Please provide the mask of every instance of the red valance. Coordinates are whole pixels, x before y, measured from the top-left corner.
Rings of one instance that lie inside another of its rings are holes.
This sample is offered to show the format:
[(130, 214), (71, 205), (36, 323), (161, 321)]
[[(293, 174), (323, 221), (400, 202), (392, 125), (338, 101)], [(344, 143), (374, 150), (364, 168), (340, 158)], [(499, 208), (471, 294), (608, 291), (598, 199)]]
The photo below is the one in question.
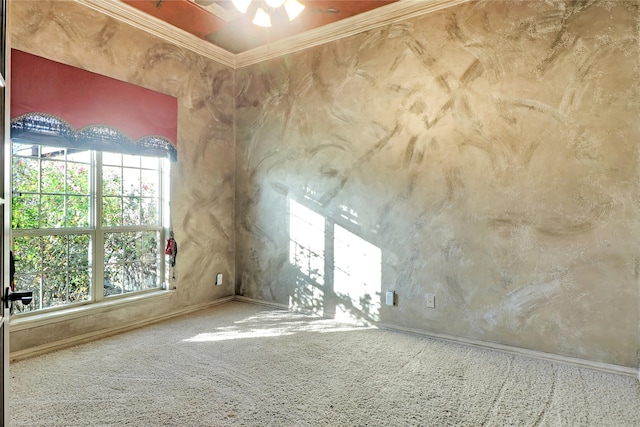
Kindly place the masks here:
[(78, 130), (91, 125), (106, 125), (117, 129), (133, 141), (149, 136), (162, 136), (177, 145), (177, 98), (84, 70), (12, 49), (11, 62), (11, 119), (30, 113), (45, 113), (62, 119)]

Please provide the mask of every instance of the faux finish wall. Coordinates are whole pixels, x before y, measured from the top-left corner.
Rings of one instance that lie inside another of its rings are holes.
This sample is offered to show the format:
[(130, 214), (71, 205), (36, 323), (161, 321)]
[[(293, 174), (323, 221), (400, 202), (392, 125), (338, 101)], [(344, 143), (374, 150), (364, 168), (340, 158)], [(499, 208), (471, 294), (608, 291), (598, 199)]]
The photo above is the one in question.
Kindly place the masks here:
[[(235, 273), (234, 190), (235, 158), (233, 125), (234, 109), (233, 89), (234, 77), (233, 70), (163, 41), (71, 1), (11, 1), (9, 23), (12, 47), (40, 56), (178, 97), (178, 162), (171, 165), (172, 197), (171, 205), (172, 223), (179, 249), (175, 284), (177, 288), (170, 297), (135, 305), (73, 321), (57, 323), (40, 331), (25, 329), (11, 333), (11, 350), (15, 351), (107, 328), (111, 328), (208, 302), (234, 293), (232, 278)], [(223, 273), (227, 283), (217, 287), (213, 284), (217, 272)]]
[[(637, 368), (639, 355), (640, 193), (640, 91), (639, 6), (637, 2), (488, 1), (468, 4), (431, 15), (419, 17), (237, 71), (237, 294), (329, 314), (337, 314)], [(396, 307), (383, 305), (385, 291), (396, 291)], [(427, 308), (427, 294), (435, 294), (435, 308)]]

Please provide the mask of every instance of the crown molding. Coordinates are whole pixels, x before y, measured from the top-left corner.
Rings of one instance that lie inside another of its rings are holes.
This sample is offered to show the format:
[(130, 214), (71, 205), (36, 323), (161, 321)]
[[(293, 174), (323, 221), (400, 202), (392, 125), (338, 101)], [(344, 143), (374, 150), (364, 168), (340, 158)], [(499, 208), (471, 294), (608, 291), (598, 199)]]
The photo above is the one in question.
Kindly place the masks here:
[(403, 0), (318, 28), (241, 53), (234, 54), (147, 14), (123, 2), (111, 0), (74, 0), (78, 3), (165, 40), (176, 45), (235, 69), (255, 64), (287, 54), (310, 48), (414, 17), (435, 12), (468, 2), (473, 0)]
[(471, 1), (472, 0), (400, 0), (388, 5), (318, 28), (281, 40), (236, 55), (236, 68), (240, 68), (284, 55), (330, 42), (411, 18), (435, 12)]
[(236, 55), (216, 46), (182, 30), (164, 22), (120, 1), (108, 0), (74, 0), (78, 3), (158, 37), (166, 41), (218, 62), (229, 67), (236, 68)]

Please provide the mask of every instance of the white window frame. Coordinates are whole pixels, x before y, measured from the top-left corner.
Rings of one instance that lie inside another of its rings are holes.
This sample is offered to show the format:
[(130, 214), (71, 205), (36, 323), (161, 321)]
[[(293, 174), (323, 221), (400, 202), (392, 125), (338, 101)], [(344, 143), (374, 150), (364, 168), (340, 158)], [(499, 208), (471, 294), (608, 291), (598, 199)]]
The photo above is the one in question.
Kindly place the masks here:
[[(116, 226), (102, 226), (102, 151), (89, 150), (91, 154), (89, 188), (89, 227), (44, 228), (40, 229), (12, 229), (11, 245), (13, 249), (15, 237), (27, 236), (31, 237), (57, 235), (87, 234), (91, 237), (90, 260), (91, 280), (89, 296), (89, 300), (71, 303), (50, 307), (36, 308), (28, 312), (15, 313), (19, 317), (25, 317), (78, 308), (82, 306), (90, 306), (98, 303), (133, 297), (137, 299), (141, 296), (168, 289), (169, 280), (168, 276), (169, 270), (167, 259), (164, 255), (164, 243), (169, 234), (170, 224), (170, 161), (165, 158), (158, 158), (159, 190), (158, 217), (160, 222), (156, 225)], [(104, 233), (131, 232), (152, 231), (159, 233), (158, 246), (158, 261), (160, 265), (157, 287), (143, 290), (128, 292), (116, 295), (104, 296)], [(46, 141), (33, 142), (33, 145), (47, 146)], [(16, 274), (19, 274), (19, 259), (16, 263)], [(10, 149), (12, 160), (9, 164), (13, 164), (13, 149)], [(13, 170), (11, 176), (11, 183), (13, 189)], [(41, 174), (41, 163), (37, 175)], [(40, 186), (37, 193), (42, 195)], [(65, 157), (65, 166), (68, 161)]]

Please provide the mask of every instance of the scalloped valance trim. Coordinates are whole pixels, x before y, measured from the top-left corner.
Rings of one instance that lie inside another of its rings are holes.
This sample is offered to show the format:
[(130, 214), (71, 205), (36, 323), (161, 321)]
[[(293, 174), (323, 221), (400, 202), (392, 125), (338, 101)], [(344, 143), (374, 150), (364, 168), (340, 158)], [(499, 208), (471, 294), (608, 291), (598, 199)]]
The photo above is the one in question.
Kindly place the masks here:
[(87, 126), (77, 131), (66, 121), (55, 116), (45, 113), (34, 112), (21, 115), (11, 120), (11, 138), (17, 142), (28, 142), (68, 148), (81, 148), (99, 151), (116, 152), (126, 154), (159, 157), (167, 157), (173, 161), (177, 161), (177, 150), (168, 138), (155, 135), (145, 136), (135, 141), (127, 137), (124, 133), (113, 127), (99, 124)]

